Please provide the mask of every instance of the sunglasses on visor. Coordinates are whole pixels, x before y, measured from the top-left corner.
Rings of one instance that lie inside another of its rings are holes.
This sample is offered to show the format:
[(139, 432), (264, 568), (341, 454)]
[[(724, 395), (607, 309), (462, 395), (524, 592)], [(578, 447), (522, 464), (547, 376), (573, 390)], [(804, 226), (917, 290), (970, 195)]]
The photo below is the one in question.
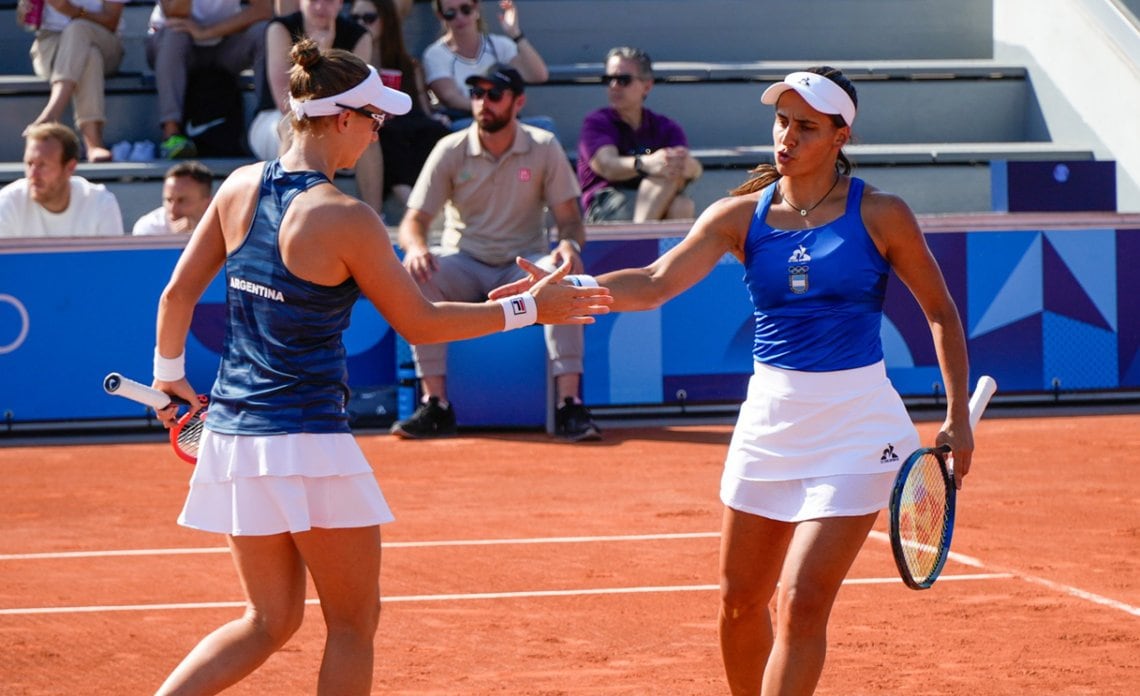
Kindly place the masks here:
[(335, 103), (336, 106), (353, 112), (361, 116), (372, 119), (372, 128), (374, 132), (378, 132), (385, 122), (388, 114), (381, 112), (373, 112), (360, 107), (354, 107), (339, 103)]

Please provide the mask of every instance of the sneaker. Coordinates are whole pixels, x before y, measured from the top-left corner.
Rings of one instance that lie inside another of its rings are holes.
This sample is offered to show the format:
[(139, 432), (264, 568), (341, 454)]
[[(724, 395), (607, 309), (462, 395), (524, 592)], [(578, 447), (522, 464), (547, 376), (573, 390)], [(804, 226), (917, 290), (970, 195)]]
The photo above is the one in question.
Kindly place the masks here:
[(127, 161), (138, 162), (149, 162), (155, 160), (155, 144), (147, 139), (142, 141), (138, 141), (132, 144), (131, 149), (127, 157)]
[(450, 404), (445, 408), (441, 406), (439, 397), (429, 397), (427, 402), (421, 404), (411, 416), (405, 420), (396, 422), (390, 429), (391, 434), (404, 438), (414, 439), (450, 436), (457, 434), (456, 420), (453, 409)]
[(128, 161), (134, 144), (129, 141), (124, 140), (114, 144), (111, 148), (112, 156), (113, 160), (119, 162)]
[(557, 436), (573, 442), (601, 439), (601, 431), (593, 421), (590, 412), (584, 405), (574, 403), (572, 398), (566, 397), (562, 406), (557, 409), (555, 418), (556, 424), (555, 432)]
[(178, 134), (169, 137), (163, 142), (160, 147), (163, 159), (183, 159), (192, 158), (197, 155), (196, 147), (193, 141), (184, 135)]

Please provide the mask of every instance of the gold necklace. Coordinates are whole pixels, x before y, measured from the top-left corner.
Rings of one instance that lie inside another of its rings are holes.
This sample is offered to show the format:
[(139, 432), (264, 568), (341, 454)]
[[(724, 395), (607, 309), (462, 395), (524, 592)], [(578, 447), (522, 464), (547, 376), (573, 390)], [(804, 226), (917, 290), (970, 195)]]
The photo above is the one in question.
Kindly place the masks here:
[(807, 208), (802, 208), (791, 201), (780, 187), (780, 192), (783, 200), (789, 203), (792, 207), (798, 211), (801, 217), (805, 217), (822, 203), (832, 192), (836, 187), (840, 179), (840, 174), (836, 171), (836, 176), (832, 185), (820, 200), (813, 205)]

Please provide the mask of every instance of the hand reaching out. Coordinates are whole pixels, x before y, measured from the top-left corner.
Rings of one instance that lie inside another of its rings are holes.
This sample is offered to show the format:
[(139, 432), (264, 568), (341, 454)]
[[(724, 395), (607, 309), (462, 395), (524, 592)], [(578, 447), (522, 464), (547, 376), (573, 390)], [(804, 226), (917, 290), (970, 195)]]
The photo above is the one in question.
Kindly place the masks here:
[[(567, 260), (551, 273), (520, 257), (516, 262), (531, 275), (512, 284), (497, 288), (489, 294), (489, 299), (494, 300), (529, 290), (535, 299), (538, 310), (538, 324), (585, 324), (594, 323), (594, 315), (607, 313), (613, 300), (606, 287), (580, 287), (562, 281), (571, 269), (571, 261)], [(516, 286), (518, 290), (499, 294), (503, 289)]]

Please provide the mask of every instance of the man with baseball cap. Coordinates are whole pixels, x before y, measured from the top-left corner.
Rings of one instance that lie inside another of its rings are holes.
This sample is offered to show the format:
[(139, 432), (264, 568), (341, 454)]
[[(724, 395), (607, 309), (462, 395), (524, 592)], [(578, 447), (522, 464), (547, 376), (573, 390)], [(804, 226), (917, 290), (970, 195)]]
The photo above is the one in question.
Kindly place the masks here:
[[(581, 248), (586, 239), (578, 201), (580, 190), (562, 146), (551, 132), (519, 122), (518, 116), (526, 102), (525, 83), (516, 68), (500, 63), (467, 80), (474, 121), (470, 127), (443, 137), (430, 154), (413, 189), (397, 236), (404, 253), (404, 265), (430, 300), (481, 301), (492, 289), (524, 277), (516, 262), (516, 256), (554, 267), (569, 259), (573, 273), (582, 273)], [(544, 326), (557, 395), (556, 434), (570, 441), (599, 439), (600, 432), (579, 397), (584, 343), (581, 325)], [(457, 417), (447, 397), (447, 344), (412, 346), (423, 395), (422, 403), (412, 416), (393, 425), (391, 432), (403, 438), (425, 438), (455, 434)], [(441, 246), (432, 248), (428, 242), (428, 230), (441, 208), (445, 213)], [(558, 243), (551, 249), (545, 222), (548, 208), (556, 224)]]

